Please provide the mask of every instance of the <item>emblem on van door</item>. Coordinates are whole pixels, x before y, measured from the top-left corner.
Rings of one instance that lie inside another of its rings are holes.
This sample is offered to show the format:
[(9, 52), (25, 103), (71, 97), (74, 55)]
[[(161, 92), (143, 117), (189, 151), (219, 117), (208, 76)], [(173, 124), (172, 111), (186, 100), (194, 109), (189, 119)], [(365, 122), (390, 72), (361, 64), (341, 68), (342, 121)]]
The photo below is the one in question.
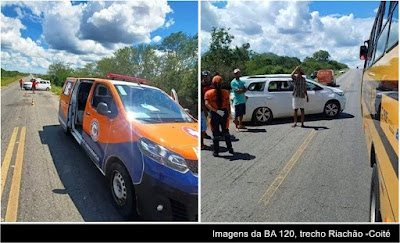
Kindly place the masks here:
[(95, 119), (93, 119), (90, 126), (90, 133), (91, 137), (94, 142), (97, 142), (99, 133), (99, 125), (97, 120)]
[(188, 134), (197, 139), (198, 139), (199, 135), (198, 137), (198, 131), (195, 130), (189, 127), (183, 127), (183, 130)]

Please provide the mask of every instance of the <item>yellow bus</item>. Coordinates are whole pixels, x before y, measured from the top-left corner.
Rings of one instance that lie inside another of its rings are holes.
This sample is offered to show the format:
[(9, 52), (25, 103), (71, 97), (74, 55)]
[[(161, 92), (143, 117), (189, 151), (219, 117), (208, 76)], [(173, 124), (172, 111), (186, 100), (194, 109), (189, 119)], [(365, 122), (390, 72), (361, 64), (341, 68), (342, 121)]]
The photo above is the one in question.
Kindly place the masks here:
[(375, 21), (371, 31), (370, 38), (360, 48), (360, 58), (365, 61), (362, 79), (361, 94), (361, 105), (364, 127), (365, 137), (367, 144), (370, 163), (373, 169), (371, 182), (370, 197), (370, 216), (371, 222), (398, 222), (399, 218), (398, 211), (399, 188), (398, 183), (398, 148), (399, 136), (398, 115), (399, 107), (398, 96), (399, 52), (398, 46), (399, 32), (398, 9), (398, 1), (388, 2), (382, 1), (379, 6)]

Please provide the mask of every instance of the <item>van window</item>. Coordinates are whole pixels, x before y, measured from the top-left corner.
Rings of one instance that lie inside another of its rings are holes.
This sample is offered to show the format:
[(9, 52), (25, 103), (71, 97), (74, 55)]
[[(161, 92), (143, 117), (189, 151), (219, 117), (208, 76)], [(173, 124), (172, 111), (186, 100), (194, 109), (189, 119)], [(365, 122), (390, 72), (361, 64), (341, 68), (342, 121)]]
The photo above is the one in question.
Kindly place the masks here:
[(117, 113), (117, 109), (113, 98), (110, 91), (109, 90), (105, 85), (101, 84), (97, 84), (95, 88), (94, 93), (92, 97), (91, 106), (92, 104), (93, 109), (97, 109), (98, 104), (102, 102), (107, 104), (109, 111), (111, 111), (111, 115), (116, 115)]
[(160, 123), (193, 122), (193, 121), (185, 111), (169, 96), (160, 90), (151, 88), (133, 86), (131, 85), (115, 85), (122, 102), (129, 117), (138, 120), (148, 123)]
[(63, 94), (66, 96), (68, 96), (71, 90), (72, 86), (72, 82), (70, 81), (69, 80), (65, 86), (65, 88)]
[(255, 83), (251, 83), (248, 88), (249, 91), (264, 91), (265, 86), (265, 82), (253, 82)]
[(270, 92), (280, 92), (293, 91), (293, 84), (291, 82), (285, 81), (272, 81), (269, 83), (268, 90)]

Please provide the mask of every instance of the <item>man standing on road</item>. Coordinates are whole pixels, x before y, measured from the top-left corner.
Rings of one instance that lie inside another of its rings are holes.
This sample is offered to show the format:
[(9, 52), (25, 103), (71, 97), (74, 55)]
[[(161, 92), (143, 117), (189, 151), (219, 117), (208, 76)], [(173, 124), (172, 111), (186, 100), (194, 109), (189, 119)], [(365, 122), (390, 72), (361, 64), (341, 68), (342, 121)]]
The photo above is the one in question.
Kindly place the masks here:
[(246, 98), (245, 93), (247, 89), (244, 82), (240, 80), (241, 74), (240, 70), (237, 67), (234, 71), (235, 79), (231, 81), (231, 86), (232, 90), (234, 93), (234, 97), (233, 101), (235, 108), (235, 118), (234, 122), (236, 126), (236, 131), (239, 131), (239, 129), (245, 129), (245, 128), (242, 123), (243, 117), (245, 113), (246, 107)]
[(21, 78), (19, 81), (20, 87), (21, 92), (22, 91), (23, 85), (23, 81)]
[(34, 94), (35, 92), (37, 83), (35, 79), (32, 79), (32, 90)]
[(292, 105), (294, 112), (294, 123), (293, 127), (297, 127), (297, 112), (299, 108), (301, 111), (301, 127), (304, 127), (304, 118), (305, 112), (304, 110), (305, 106), (305, 102), (309, 102), (309, 98), (307, 93), (306, 82), (305, 78), (301, 75), (304, 75), (304, 71), (302, 70), (301, 66), (297, 66), (293, 72), (292, 72), (291, 76), (293, 80), (294, 87), (293, 92)]
[[(204, 96), (207, 91), (213, 88), (211, 84), (211, 73), (208, 71), (202, 71), (201, 76), (202, 74), (201, 89), (201, 101), (202, 107), (204, 104), (204, 109), (205, 109), (204, 113), (205, 117), (205, 125), (207, 125), (208, 112), (209, 112), (205, 104)], [(202, 131), (202, 139), (207, 138), (205, 139), (210, 139), (212, 138), (208, 135), (207, 135), (206, 131), (204, 131), (204, 135)]]
[(225, 138), (225, 140), (229, 153), (233, 154), (234, 152), (232, 146), (231, 138), (229, 132), (229, 123), (230, 111), (229, 92), (222, 88), (222, 78), (218, 75), (213, 78), (212, 84), (213, 83), (215, 89), (212, 89), (206, 92), (205, 97), (205, 104), (210, 111), (211, 115), (211, 128), (213, 135), (213, 150), (214, 148), (213, 156), (217, 157), (219, 153), (219, 139), (221, 135)]

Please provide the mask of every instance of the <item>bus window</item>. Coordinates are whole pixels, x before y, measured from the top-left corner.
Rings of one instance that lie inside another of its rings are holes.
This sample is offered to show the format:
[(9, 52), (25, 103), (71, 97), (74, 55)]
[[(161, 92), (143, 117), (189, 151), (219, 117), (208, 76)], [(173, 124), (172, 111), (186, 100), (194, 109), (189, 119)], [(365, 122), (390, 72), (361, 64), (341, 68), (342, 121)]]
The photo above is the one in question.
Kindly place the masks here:
[(398, 10), (398, 5), (397, 5), (393, 12), (393, 17), (392, 15), (390, 30), (388, 42), (387, 46), (387, 50), (390, 50), (394, 45), (398, 43), (399, 33), (399, 29)]
[(386, 46), (388, 34), (388, 27), (390, 25), (385, 25), (385, 26), (377, 41), (376, 49), (375, 54), (374, 62), (380, 58), (381, 58), (384, 52)]

